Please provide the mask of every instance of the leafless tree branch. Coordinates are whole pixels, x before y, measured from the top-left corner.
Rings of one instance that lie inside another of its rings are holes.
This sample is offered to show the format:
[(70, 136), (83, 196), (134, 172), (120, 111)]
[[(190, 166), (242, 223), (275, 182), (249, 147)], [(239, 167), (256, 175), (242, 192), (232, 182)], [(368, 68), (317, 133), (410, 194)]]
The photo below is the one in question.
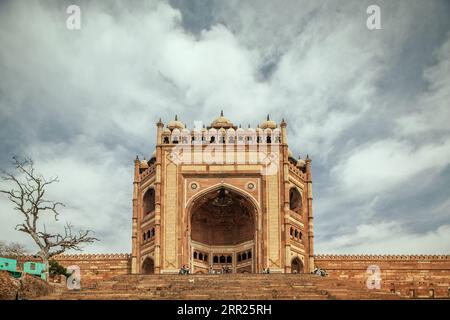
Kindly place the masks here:
[(1, 169), (1, 180), (12, 185), (11, 189), (0, 189), (0, 192), (6, 195), (13, 205), (14, 209), (20, 212), (24, 216), (24, 221), (16, 226), (16, 230), (29, 234), (32, 238), (39, 248), (38, 254), (44, 262), (48, 263), (49, 258), (62, 253), (68, 250), (81, 250), (81, 245), (87, 243), (91, 243), (99, 240), (91, 236), (92, 230), (86, 230), (75, 233), (71, 224), (67, 223), (64, 228), (64, 233), (60, 234), (54, 234), (47, 232), (45, 226), (43, 230), (39, 230), (38, 222), (40, 217), (46, 213), (51, 213), (57, 222), (59, 214), (59, 209), (66, 206), (61, 202), (48, 200), (45, 198), (47, 187), (59, 181), (58, 177), (47, 179), (40, 174), (36, 173), (32, 159), (28, 158), (20, 161), (17, 157), (13, 157), (13, 165), (16, 171), (16, 175)]

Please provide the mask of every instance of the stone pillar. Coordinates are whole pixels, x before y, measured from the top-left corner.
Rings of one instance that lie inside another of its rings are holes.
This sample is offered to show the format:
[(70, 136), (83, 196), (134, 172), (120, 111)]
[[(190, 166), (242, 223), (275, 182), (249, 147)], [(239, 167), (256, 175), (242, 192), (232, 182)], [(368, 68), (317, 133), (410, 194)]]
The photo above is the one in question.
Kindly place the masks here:
[(140, 269), (139, 262), (139, 240), (138, 233), (139, 227), (138, 223), (139, 201), (139, 193), (140, 171), (140, 161), (137, 156), (134, 162), (134, 170), (133, 193), (132, 206), (133, 204), (132, 225), (132, 260), (131, 273), (134, 274), (139, 273)]
[(284, 269), (285, 273), (290, 273), (291, 269), (290, 263), (291, 253), (290, 243), (289, 228), (290, 207), (289, 204), (289, 170), (288, 147), (287, 143), (286, 130), (287, 125), (283, 118), (281, 125), (281, 153), (282, 169), (281, 171), (283, 184), (282, 195), (283, 203), (282, 201), (284, 230), (283, 234), (284, 250)]
[(161, 178), (162, 146), (162, 133), (164, 125), (160, 119), (157, 124), (157, 136), (155, 170), (155, 174), (156, 174), (154, 186), (155, 186), (155, 237), (154, 260), (154, 266), (155, 274), (159, 274), (161, 270), (162, 259), (161, 256), (161, 240), (162, 236), (161, 229), (161, 201), (162, 197)]
[(306, 266), (306, 272), (312, 271), (314, 267), (314, 248), (313, 243), (314, 245), (313, 217), (312, 202), (313, 198), (312, 193), (312, 184), (311, 163), (311, 159), (307, 155), (306, 162), (306, 167), (307, 189), (307, 207), (308, 213), (307, 211), (308, 217), (308, 245), (309, 249), (308, 251), (309, 257), (308, 266)]

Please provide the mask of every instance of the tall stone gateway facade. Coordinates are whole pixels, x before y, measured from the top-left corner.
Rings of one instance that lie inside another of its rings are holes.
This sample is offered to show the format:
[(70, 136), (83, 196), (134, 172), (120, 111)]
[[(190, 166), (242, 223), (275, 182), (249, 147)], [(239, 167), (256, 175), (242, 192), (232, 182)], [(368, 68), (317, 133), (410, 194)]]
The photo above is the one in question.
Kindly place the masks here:
[(288, 147), (285, 120), (278, 124), (268, 118), (256, 128), (240, 128), (224, 117), (223, 113), (208, 126), (200, 125), (190, 129), (176, 118), (165, 126), (160, 120), (157, 124), (156, 148), (150, 160), (135, 160), (134, 188), (133, 196), (132, 273), (177, 273), (184, 264), (193, 273), (207, 273), (211, 270), (220, 270), (224, 267), (234, 273), (259, 273), (268, 267), (271, 273), (299, 273), (311, 271), (314, 266), (311, 159), (294, 159)]

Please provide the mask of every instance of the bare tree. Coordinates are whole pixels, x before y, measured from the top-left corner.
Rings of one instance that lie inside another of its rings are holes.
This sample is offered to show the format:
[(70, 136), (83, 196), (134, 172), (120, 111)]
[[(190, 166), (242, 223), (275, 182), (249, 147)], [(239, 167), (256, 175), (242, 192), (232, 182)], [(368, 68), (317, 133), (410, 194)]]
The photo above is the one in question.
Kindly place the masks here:
[(29, 234), (39, 248), (37, 254), (47, 266), (50, 258), (71, 249), (80, 251), (82, 244), (98, 241), (98, 239), (91, 236), (91, 230), (82, 230), (75, 233), (71, 224), (67, 223), (64, 228), (64, 233), (60, 233), (54, 234), (47, 232), (45, 225), (41, 228), (38, 224), (38, 219), (45, 214), (52, 214), (56, 222), (58, 220), (59, 208), (64, 207), (64, 203), (47, 200), (45, 196), (48, 185), (59, 182), (57, 177), (49, 179), (44, 178), (41, 174), (35, 172), (34, 165), (32, 159), (28, 158), (21, 161), (13, 156), (13, 164), (17, 172), (13, 174), (3, 170), (1, 179), (13, 185), (12, 190), (4, 190), (0, 189), (0, 193), (6, 194), (8, 198), (14, 205), (14, 209), (20, 212), (24, 218), (24, 222), (17, 225), (16, 230)]
[(21, 244), (14, 242), (12, 242), (8, 244), (3, 241), (0, 241), (0, 256), (18, 257), (26, 255), (28, 253), (25, 247)]

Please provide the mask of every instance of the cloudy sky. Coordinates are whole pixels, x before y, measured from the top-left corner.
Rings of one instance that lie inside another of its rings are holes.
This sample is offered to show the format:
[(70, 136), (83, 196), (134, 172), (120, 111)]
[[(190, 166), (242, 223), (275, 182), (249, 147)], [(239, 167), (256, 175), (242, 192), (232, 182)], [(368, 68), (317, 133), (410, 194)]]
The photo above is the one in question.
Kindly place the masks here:
[[(198, 119), (208, 123), (224, 108), (225, 115), (236, 123), (256, 125), (269, 113), (274, 120), (287, 119), (290, 148), (295, 155), (310, 155), (313, 161), (314, 201), (316, 253), (450, 253), (450, 1), (395, 1), (209, 1), (205, 0), (139, 1), (0, 1), (0, 167), (9, 168), (12, 155), (31, 156), (39, 170), (50, 176), (59, 175), (61, 183), (50, 191), (50, 198), (66, 202), (60, 221), (70, 220), (76, 227), (93, 229), (101, 241), (86, 248), (86, 252), (130, 252), (133, 160), (137, 154), (148, 158), (154, 150), (156, 121), (161, 117), (166, 124), (176, 114), (190, 126)], [(13, 229), (21, 218), (2, 195), (0, 199), (0, 240), (17, 241), (35, 249), (25, 235)], [(66, 26), (67, 8), (72, 3), (81, 7), (81, 30), (69, 30)], [(373, 3), (381, 8), (381, 30), (368, 30), (366, 8)]]

